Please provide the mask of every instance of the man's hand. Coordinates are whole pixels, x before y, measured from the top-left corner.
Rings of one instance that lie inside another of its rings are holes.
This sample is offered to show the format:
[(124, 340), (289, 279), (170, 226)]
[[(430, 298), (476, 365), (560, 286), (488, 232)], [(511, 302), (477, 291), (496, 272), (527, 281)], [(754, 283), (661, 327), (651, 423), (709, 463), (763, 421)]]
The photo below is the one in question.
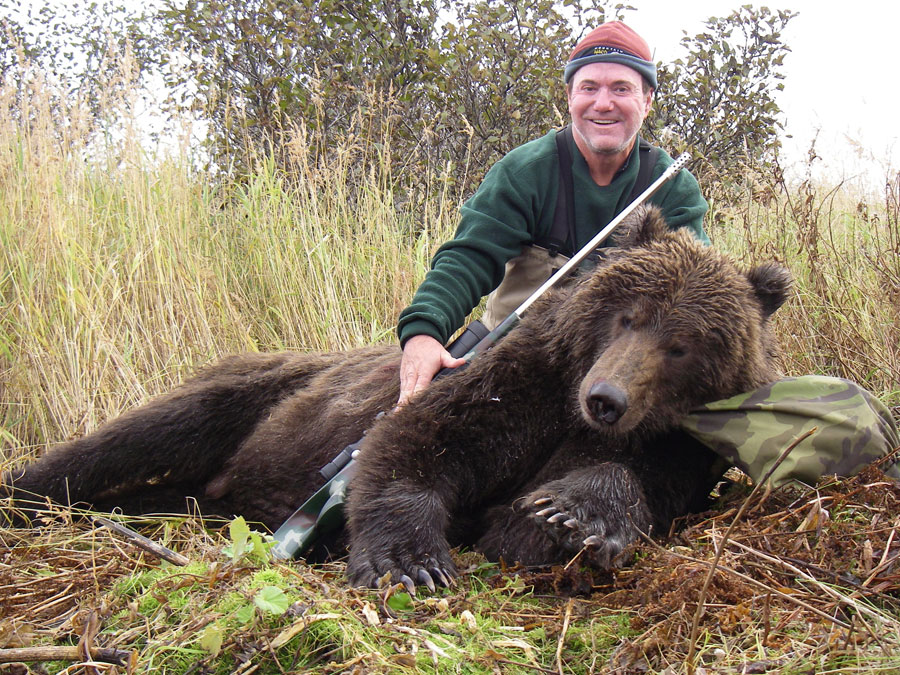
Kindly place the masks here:
[(400, 368), (400, 382), (401, 388), (398, 406), (405, 405), (413, 395), (426, 388), (437, 372), (443, 368), (455, 368), (466, 362), (461, 358), (453, 358), (446, 350), (441, 343), (432, 337), (423, 334), (412, 337), (405, 343)]

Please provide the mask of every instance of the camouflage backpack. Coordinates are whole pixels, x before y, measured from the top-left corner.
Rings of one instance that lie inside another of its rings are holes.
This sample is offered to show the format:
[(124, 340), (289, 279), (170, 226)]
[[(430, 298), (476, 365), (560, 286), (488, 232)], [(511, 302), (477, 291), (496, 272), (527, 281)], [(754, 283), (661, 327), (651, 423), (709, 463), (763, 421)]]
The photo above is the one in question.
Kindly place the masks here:
[[(768, 480), (773, 487), (795, 480), (812, 486), (822, 475), (833, 474), (849, 476), (900, 447), (897, 426), (889, 410), (874, 396), (851, 381), (827, 376), (803, 376), (781, 379), (750, 392), (708, 404), (691, 412), (681, 423), (685, 430), (759, 483), (773, 464), (794, 440), (815, 427), (814, 432), (799, 442)], [(900, 467), (893, 458), (880, 468), (890, 477), (900, 479)]]

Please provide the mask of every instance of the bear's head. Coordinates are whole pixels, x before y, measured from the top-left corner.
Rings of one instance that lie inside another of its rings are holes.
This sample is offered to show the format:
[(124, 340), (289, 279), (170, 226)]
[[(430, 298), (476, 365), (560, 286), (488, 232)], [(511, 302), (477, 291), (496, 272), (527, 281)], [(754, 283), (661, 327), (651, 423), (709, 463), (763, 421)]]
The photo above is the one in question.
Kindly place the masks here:
[(550, 352), (558, 367), (568, 369), (567, 381), (577, 383), (578, 409), (591, 428), (608, 433), (656, 432), (676, 426), (681, 417), (697, 405), (751, 390), (778, 377), (775, 345), (768, 319), (788, 297), (792, 278), (780, 265), (765, 264), (744, 272), (714, 248), (698, 243), (688, 231), (669, 231), (656, 208), (642, 208), (621, 227), (616, 248), (592, 271), (548, 307), (546, 319), (552, 322)]

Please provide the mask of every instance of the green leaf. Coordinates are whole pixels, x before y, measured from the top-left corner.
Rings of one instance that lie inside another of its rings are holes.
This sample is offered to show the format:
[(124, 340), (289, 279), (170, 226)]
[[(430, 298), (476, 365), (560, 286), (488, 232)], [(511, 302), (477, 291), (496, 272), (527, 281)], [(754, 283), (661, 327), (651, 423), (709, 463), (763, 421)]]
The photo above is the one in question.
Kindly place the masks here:
[(234, 617), (240, 624), (248, 624), (253, 618), (255, 611), (255, 607), (252, 603), (241, 607), (234, 613)]
[(231, 550), (231, 556), (234, 561), (240, 560), (243, 556), (245, 552), (247, 542), (250, 536), (250, 529), (243, 517), (239, 516), (229, 523), (229, 534), (232, 543)]
[(222, 628), (216, 623), (211, 623), (206, 626), (200, 634), (199, 643), (200, 647), (214, 656), (220, 652), (224, 637)]
[(286, 595), (281, 589), (274, 586), (267, 586), (260, 589), (254, 597), (254, 604), (260, 609), (265, 612), (276, 615), (280, 615), (284, 613), (290, 605), (290, 601)]
[(409, 612), (414, 610), (414, 606), (410, 594), (403, 592), (397, 593), (390, 596), (387, 601), (387, 605), (392, 609), (399, 612)]

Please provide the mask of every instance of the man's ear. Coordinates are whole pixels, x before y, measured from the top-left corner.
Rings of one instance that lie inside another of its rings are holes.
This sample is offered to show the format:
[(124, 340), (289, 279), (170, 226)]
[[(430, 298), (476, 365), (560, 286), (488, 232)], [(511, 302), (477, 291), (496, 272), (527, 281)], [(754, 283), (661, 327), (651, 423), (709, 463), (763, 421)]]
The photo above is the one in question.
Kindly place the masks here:
[(645, 102), (644, 119), (648, 116), (652, 108), (653, 101), (655, 92), (656, 91), (649, 87), (645, 94)]

